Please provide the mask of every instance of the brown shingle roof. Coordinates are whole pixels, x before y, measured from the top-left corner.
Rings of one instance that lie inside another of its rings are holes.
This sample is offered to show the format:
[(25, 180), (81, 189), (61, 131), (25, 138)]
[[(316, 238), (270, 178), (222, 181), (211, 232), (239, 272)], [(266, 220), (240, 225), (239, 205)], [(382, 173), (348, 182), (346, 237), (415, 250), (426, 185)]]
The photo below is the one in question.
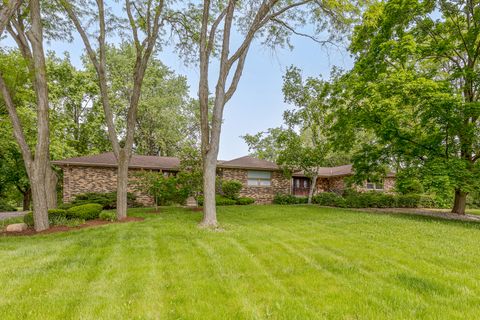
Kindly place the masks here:
[[(337, 177), (344, 176), (353, 175), (353, 168), (352, 164), (347, 164), (349, 165), (345, 165), (333, 167), (323, 167), (319, 168), (318, 172), (318, 176), (327, 178), (328, 177)], [(295, 173), (294, 172), (293, 176), (305, 176), (304, 171), (300, 171)], [(387, 174), (387, 177), (394, 177), (395, 173), (391, 172)]]
[(217, 166), (220, 168), (235, 168), (247, 169), (270, 170), (280, 170), (279, 166), (273, 162), (256, 158), (249, 156), (245, 156), (243, 157), (237, 158), (229, 161), (225, 161), (219, 162)]
[[(146, 156), (140, 155), (132, 155), (129, 168), (158, 169), (169, 170), (178, 170), (180, 162), (179, 158), (173, 157)], [(109, 152), (96, 155), (79, 157), (71, 158), (63, 160), (53, 161), (54, 164), (61, 166), (73, 165), (78, 166), (114, 167), (117, 167), (117, 162), (113, 152)]]

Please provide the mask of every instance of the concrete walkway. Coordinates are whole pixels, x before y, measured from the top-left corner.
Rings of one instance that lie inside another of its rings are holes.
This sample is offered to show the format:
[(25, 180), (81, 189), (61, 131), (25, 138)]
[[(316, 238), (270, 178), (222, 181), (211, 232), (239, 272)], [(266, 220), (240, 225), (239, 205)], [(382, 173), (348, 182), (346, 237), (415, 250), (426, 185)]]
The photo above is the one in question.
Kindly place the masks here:
[(28, 212), (26, 211), (15, 211), (13, 212), (0, 212), (0, 220), (4, 220), (9, 218), (18, 217), (22, 217)]

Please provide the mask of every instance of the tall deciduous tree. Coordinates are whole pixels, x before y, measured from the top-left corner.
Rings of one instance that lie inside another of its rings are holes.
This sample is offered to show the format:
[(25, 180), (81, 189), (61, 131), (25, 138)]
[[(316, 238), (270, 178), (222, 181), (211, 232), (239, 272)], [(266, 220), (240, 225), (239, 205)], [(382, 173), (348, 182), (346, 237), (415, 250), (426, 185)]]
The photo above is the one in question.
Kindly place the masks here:
[[(342, 24), (348, 20), (346, 13), (350, 13), (357, 8), (347, 1), (318, 1), (308, 0), (290, 1), (274, 0), (252, 1), (240, 1), (234, 0), (214, 2), (208, 0), (204, 0), (203, 5), (200, 9), (201, 17), (200, 34), (194, 33), (194, 39), (198, 39), (199, 68), (200, 74), (198, 93), (199, 94), (203, 167), (204, 215), (201, 226), (217, 226), (215, 199), (215, 181), (217, 160), (224, 107), (234, 94), (240, 81), (248, 53), (253, 40), (257, 38), (263, 39), (263, 43), (272, 47), (284, 45), (290, 45), (288, 39), (290, 35), (295, 34), (307, 35), (295, 30), (299, 25), (304, 25), (311, 20), (317, 23), (317, 33), (327, 30), (330, 25), (343, 31)], [(212, 57), (218, 53), (218, 71), (216, 75), (212, 114), (209, 118), (209, 103), (210, 89), (209, 82), (211, 74)], [(231, 40), (233, 33), (241, 34), (239, 45), (235, 47)], [(308, 36), (316, 41), (324, 43), (314, 37)]]
[[(126, 217), (127, 211), (128, 168), (134, 141), (137, 116), (144, 76), (151, 56), (156, 46), (161, 28), (164, 22), (165, 4), (164, 0), (156, 1), (151, 0), (137, 1), (124, 0), (124, 9), (127, 16), (128, 24), (127, 28), (130, 30), (135, 50), (135, 63), (131, 74), (128, 98), (128, 108), (125, 123), (124, 140), (121, 144), (119, 137), (120, 132), (116, 128), (109, 84), (111, 80), (107, 67), (107, 33), (113, 26), (113, 21), (109, 19), (103, 0), (97, 0), (95, 6), (91, 7), (83, 1), (72, 1), (58, 0), (83, 40), (88, 56), (97, 74), (99, 88), (110, 140), (112, 144), (113, 151), (117, 160), (117, 217), (121, 219)], [(97, 47), (93, 47), (87, 23), (82, 23), (82, 20), (96, 20), (98, 24)]]
[[(26, 6), (15, 6), (15, 10), (9, 11), (10, 17), (6, 16), (9, 22), (0, 21), (0, 27), (6, 27), (10, 35), (16, 42), (27, 63), (31, 76), (36, 98), (37, 123), (37, 139), (34, 152), (29, 147), (16, 108), (12, 94), (12, 89), (5, 80), (4, 75), (0, 73), (0, 87), (5, 105), (12, 123), (14, 135), (19, 145), (31, 185), (35, 228), (38, 232), (49, 228), (47, 208), (56, 206), (56, 176), (50, 165), (49, 140), (49, 116), (48, 93), (44, 50), (43, 45), (43, 24), (39, 0), (30, 0)], [(4, 30), (0, 28), (0, 35)]]
[(356, 29), (351, 48), (356, 55), (356, 60), (351, 83), (357, 97), (349, 116), (364, 128), (370, 128), (376, 134), (378, 145), (366, 146), (363, 159), (370, 159), (373, 165), (395, 157), (400, 163), (420, 166), (426, 171), (432, 172), (432, 176), (446, 177), (455, 191), (455, 199), (452, 212), (461, 214), (465, 213), (466, 197), (470, 191), (478, 186), (478, 160), (480, 156), (480, 75), (480, 2), (476, 0), (453, 0), (421, 1), (390, 0), (371, 6), (364, 15), (363, 23)]

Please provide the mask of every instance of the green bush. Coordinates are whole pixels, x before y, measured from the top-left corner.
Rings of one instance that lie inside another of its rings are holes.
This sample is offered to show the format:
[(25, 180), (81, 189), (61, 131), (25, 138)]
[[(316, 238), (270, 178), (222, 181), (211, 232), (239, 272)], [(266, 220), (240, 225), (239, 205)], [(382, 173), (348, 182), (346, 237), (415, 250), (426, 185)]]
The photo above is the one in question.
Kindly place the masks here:
[(255, 203), (255, 199), (247, 197), (241, 197), (236, 200), (236, 204), (239, 205), (249, 205)]
[(99, 217), (101, 220), (110, 221), (115, 221), (117, 219), (116, 214), (114, 211), (102, 211), (99, 216)]
[(63, 203), (61, 204), (60, 204), (56, 207), (59, 209), (67, 210), (76, 205), (72, 204), (73, 203)]
[(17, 211), (17, 209), (13, 206), (4, 201), (0, 200), (0, 212), (6, 212), (13, 211)]
[(34, 225), (33, 212), (28, 212), (23, 218), (24, 223), (28, 225), (26, 226), (33, 227)]
[(280, 194), (276, 194), (273, 200), (273, 203), (276, 204), (286, 205), (293, 204), (301, 204), (308, 203), (308, 198), (306, 197), (297, 197), (293, 195)]
[(48, 209), (48, 214), (49, 218), (66, 217), (67, 215), (67, 211), (63, 209), (50, 209), (49, 211)]
[[(77, 206), (87, 204), (96, 203), (102, 205), (104, 210), (112, 209), (116, 209), (116, 200), (117, 195), (116, 192), (102, 193), (95, 193), (86, 193), (77, 195), (70, 205)], [(138, 206), (135, 195), (131, 193), (127, 193), (127, 203), (128, 207), (134, 207)]]
[(92, 203), (73, 207), (67, 210), (67, 218), (72, 219), (79, 219), (90, 220), (98, 218), (100, 213), (102, 212), (102, 204)]
[[(223, 206), (234, 205), (238, 202), (236, 200), (230, 199), (225, 197), (221, 195), (216, 195), (215, 197), (217, 206)], [(199, 206), (203, 206), (204, 202), (204, 199), (201, 195), (197, 200)]]
[(242, 184), (240, 181), (236, 180), (225, 180), (223, 181), (222, 182), (222, 192), (225, 197), (230, 199), (234, 199), (234, 200), (239, 198), (239, 195), (242, 188)]
[(316, 195), (312, 198), (312, 202), (323, 206), (343, 207), (346, 205), (345, 200), (343, 197), (335, 193), (331, 192), (324, 192)]

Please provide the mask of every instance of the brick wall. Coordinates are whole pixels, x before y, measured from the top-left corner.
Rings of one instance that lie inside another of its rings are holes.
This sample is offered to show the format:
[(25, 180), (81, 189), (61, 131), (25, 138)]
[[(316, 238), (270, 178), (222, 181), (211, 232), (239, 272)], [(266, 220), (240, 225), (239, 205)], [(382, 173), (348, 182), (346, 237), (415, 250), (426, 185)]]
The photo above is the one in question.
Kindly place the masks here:
[(219, 175), (225, 180), (237, 180), (243, 183), (243, 187), (240, 193), (240, 197), (250, 197), (255, 199), (255, 203), (262, 204), (271, 203), (276, 193), (287, 194), (291, 193), (291, 180), (283, 175), (283, 173), (279, 171), (272, 171), (272, 177), (271, 186), (264, 186), (260, 187), (247, 185), (247, 174), (248, 170), (242, 169), (224, 169), (219, 170)]
[[(69, 202), (73, 200), (76, 195), (89, 192), (96, 192), (103, 193), (116, 191), (117, 175), (117, 168), (95, 167), (68, 166), (63, 168), (63, 196), (64, 202)], [(129, 184), (128, 191), (136, 195), (137, 197), (137, 201), (143, 205), (148, 206), (153, 204), (153, 198), (136, 188), (135, 184), (136, 174), (139, 170), (129, 170)]]

